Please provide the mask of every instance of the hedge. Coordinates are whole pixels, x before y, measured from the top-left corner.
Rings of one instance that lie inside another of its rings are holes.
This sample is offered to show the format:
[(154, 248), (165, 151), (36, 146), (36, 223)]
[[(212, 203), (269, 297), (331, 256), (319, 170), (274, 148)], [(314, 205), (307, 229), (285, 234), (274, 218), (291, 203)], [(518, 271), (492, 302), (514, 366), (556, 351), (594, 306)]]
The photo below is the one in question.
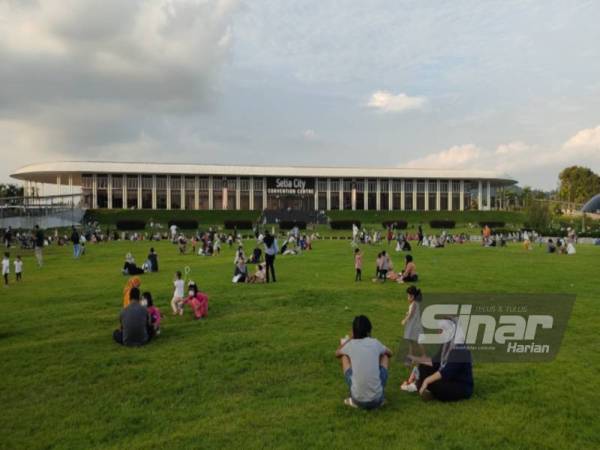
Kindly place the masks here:
[(361, 223), (360, 221), (352, 220), (333, 220), (329, 222), (331, 229), (342, 230), (350, 230), (353, 228), (353, 224), (355, 224), (359, 228), (361, 227)]
[(116, 222), (116, 226), (118, 230), (122, 231), (126, 231), (141, 230), (145, 229), (146, 223), (146, 222), (139, 220), (120, 220)]
[(279, 222), (279, 228), (282, 230), (290, 230), (296, 226), (300, 229), (306, 229), (307, 224), (305, 223), (307, 222), (299, 221), (283, 221)]
[(506, 222), (502, 221), (479, 221), (479, 226), (483, 228), (487, 225), (490, 228), (504, 228), (506, 224)]
[(387, 229), (390, 225), (391, 226), (396, 229), (400, 229), (405, 230), (408, 226), (408, 222), (404, 220), (390, 220), (382, 222), (382, 224), (383, 228)]
[(456, 222), (452, 220), (433, 220), (429, 222), (431, 228), (437, 228), (448, 229), (455, 228)]
[(230, 230), (236, 229), (238, 230), (243, 229), (248, 230), (253, 228), (253, 222), (249, 220), (226, 220), (224, 223), (224, 228)]
[(168, 223), (169, 228), (173, 225), (174, 225), (181, 229), (190, 230), (197, 230), (199, 225), (197, 220), (175, 219), (177, 220), (170, 220)]

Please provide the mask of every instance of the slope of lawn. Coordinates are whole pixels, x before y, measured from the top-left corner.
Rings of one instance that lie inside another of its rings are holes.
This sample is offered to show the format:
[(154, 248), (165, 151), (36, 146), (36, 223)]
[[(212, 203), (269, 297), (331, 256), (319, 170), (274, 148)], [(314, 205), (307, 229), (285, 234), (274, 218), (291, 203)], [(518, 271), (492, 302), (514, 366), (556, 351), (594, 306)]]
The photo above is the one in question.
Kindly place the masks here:
[[(45, 449), (262, 448), (400, 448), (412, 449), (515, 448), (600, 448), (600, 375), (599, 300), (600, 248), (580, 245), (575, 256), (548, 255), (539, 247), (528, 253), (514, 243), (508, 248), (482, 248), (473, 244), (437, 249), (413, 249), (424, 292), (576, 293), (577, 299), (560, 353), (554, 362), (541, 364), (476, 364), (474, 398), (457, 404), (424, 403), (415, 395), (402, 392), (397, 388), (407, 373), (402, 363), (394, 359), (386, 392), (387, 404), (379, 411), (367, 412), (346, 408), (342, 402), (347, 392), (338, 362), (333, 356), (339, 338), (347, 333), (354, 315), (367, 314), (375, 326), (372, 334), (394, 350), (403, 334), (400, 323), (407, 308), (403, 286), (395, 284), (378, 285), (369, 281), (377, 247), (365, 248), (365, 281), (354, 283), (351, 249), (347, 241), (322, 241), (302, 256), (277, 258), (278, 283), (267, 285), (231, 285), (233, 250), (226, 247), (218, 257), (178, 256), (176, 246), (165, 242), (153, 243), (160, 256), (160, 273), (143, 275), (143, 290), (150, 290), (165, 315), (162, 336), (142, 349), (123, 348), (113, 343), (110, 335), (116, 326), (125, 278), (119, 273), (125, 253), (131, 250), (141, 264), (151, 244), (147, 242), (120, 242), (90, 246), (80, 261), (72, 260), (69, 247), (47, 249), (45, 268), (37, 270), (32, 254), (24, 252), (25, 272), (22, 284), (0, 289), (0, 355), (2, 379), (0, 389), (2, 449)], [(195, 323), (190, 316), (172, 317), (169, 311), (172, 273), (189, 264), (192, 278), (210, 295), (210, 311), (208, 319)], [(393, 255), (397, 267), (401, 256)]]

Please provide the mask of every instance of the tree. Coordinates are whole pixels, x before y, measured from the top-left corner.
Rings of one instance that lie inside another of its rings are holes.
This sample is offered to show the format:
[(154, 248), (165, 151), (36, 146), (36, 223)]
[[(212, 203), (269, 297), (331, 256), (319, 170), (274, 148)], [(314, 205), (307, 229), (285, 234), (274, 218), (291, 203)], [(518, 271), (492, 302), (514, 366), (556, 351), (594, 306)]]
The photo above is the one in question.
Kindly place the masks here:
[(4, 184), (0, 183), (0, 197), (22, 197), (24, 194), (24, 187), (13, 184)]
[(571, 203), (584, 203), (596, 194), (600, 193), (600, 177), (589, 168), (578, 166), (572, 166), (564, 169), (560, 172), (559, 177), (560, 184), (559, 193), (561, 200)]
[(552, 215), (548, 203), (543, 201), (537, 200), (530, 198), (525, 211), (526, 213), (526, 221), (528, 226), (537, 231), (543, 231), (549, 229), (552, 219)]

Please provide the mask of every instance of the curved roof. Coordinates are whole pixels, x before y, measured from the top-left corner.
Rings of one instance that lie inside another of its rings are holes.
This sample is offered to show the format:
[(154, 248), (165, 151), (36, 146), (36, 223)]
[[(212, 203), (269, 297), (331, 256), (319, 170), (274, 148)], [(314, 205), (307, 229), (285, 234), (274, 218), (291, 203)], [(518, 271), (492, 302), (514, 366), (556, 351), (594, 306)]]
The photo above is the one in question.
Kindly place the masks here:
[(582, 212), (591, 213), (599, 213), (600, 211), (600, 194), (598, 194), (593, 197), (587, 202), (586, 202), (582, 208)]
[(70, 161), (33, 164), (20, 168), (10, 176), (22, 180), (46, 183), (56, 183), (57, 176), (61, 176), (64, 184), (68, 175), (73, 175), (73, 184), (79, 184), (82, 173), (131, 174), (186, 175), (247, 176), (273, 176), (363, 178), (426, 178), (487, 180), (493, 181), (497, 184), (510, 185), (515, 184), (516, 180), (507, 175), (488, 171), (383, 167), (331, 167), (297, 166), (261, 166), (185, 164), (157, 163), (147, 162), (116, 162)]

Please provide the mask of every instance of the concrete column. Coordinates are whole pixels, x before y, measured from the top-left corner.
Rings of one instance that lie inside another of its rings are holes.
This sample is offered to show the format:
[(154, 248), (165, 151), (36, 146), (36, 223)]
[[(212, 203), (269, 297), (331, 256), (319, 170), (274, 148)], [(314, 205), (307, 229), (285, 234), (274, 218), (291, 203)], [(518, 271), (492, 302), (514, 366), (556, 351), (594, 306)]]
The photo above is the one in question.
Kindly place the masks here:
[(92, 182), (92, 197), (93, 195), (92, 202), (92, 208), (96, 209), (98, 207), (97, 198), (97, 175), (93, 173)]
[(240, 192), (241, 186), (241, 181), (239, 176), (237, 177), (236, 178), (236, 203), (235, 208), (236, 210), (240, 210), (241, 208), (241, 190)]
[(491, 200), (491, 182), (489, 181), (487, 181), (487, 202), (486, 200), (487, 206), (487, 210), (491, 210), (492, 209)]
[(224, 181), (222, 188), (222, 208), (223, 210), (227, 210), (228, 208), (228, 186), (227, 184), (228, 180), (226, 181)]
[(71, 195), (69, 203), (72, 205), (74, 204), (73, 191), (73, 177), (74, 176), (70, 175), (68, 177), (69, 195)]
[(194, 178), (194, 210), (199, 210), (199, 177), (196, 175)]
[(441, 180), (439, 179), (436, 180), (437, 185), (436, 196), (436, 210), (439, 211), (441, 210)]
[(453, 200), (452, 202), (453, 194), (453, 180), (448, 180), (448, 190), (447, 194), (448, 200), (448, 211), (452, 211), (453, 207)]
[(171, 176), (169, 175), (167, 175), (167, 181), (166, 179), (167, 184), (166, 193), (166, 202), (167, 210), (171, 210)]
[(208, 180), (208, 207), (209, 211), (214, 209), (213, 200), (213, 177), (209, 175)]
[(388, 210), (391, 211), (393, 210), (393, 181), (392, 179), (388, 179)]
[[(108, 209), (112, 209), (113, 208), (112, 195), (112, 175), (108, 173), (107, 178), (107, 197), (108, 197), (107, 201), (107, 205)], [(69, 182), (71, 182), (71, 177), (69, 177)]]
[(326, 201), (326, 206), (328, 211), (331, 210), (331, 180), (328, 176), (327, 181)]
[(249, 210), (254, 210), (254, 177), (250, 177), (249, 180)]
[(356, 185), (354, 181), (353, 180), (351, 187), (351, 202), (352, 210), (355, 211), (357, 206), (357, 198)]
[(318, 195), (319, 189), (318, 182), (318, 178), (315, 178), (314, 183), (315, 187), (314, 192), (314, 210), (317, 211), (318, 211)]
[(262, 210), (267, 209), (267, 181), (266, 177), (263, 177), (263, 205)]
[(152, 175), (152, 208), (153, 210), (157, 210), (157, 179), (156, 175)]
[(378, 178), (376, 182), (376, 210), (379, 211), (380, 211), (381, 207), (381, 180)]
[(405, 210), (405, 181), (407, 180), (403, 179), (400, 182), (400, 210), (403, 211)]
[(180, 179), (180, 210), (185, 210), (186, 206), (186, 196), (185, 194), (186, 188), (185, 181), (186, 183), (185, 176), (181, 174)]
[(413, 179), (413, 187), (412, 196), (413, 210), (417, 210), (417, 180), (415, 179)]
[(480, 179), (478, 182), (478, 210), (483, 210), (482, 197), (483, 197), (482, 192), (482, 182)]
[(339, 202), (338, 206), (339, 210), (343, 210), (344, 208), (344, 180), (340, 178), (338, 188), (339, 186)]
[(141, 174), (138, 175), (137, 192), (137, 209), (142, 209), (143, 205), (142, 198), (142, 178)]
[(123, 209), (128, 209), (128, 202), (127, 195), (128, 191), (127, 186), (127, 176), (123, 174), (122, 187), (122, 199)]
[[(59, 174), (56, 178), (57, 190), (57, 195), (62, 195), (62, 184), (61, 177)], [(95, 175), (94, 176), (95, 178)]]
[(461, 180), (460, 183), (460, 188), (459, 203), (459, 207), (460, 211), (464, 211), (465, 207), (464, 201), (465, 201), (464, 181), (465, 180)]
[(429, 211), (429, 180), (426, 179), (424, 182), (424, 209), (425, 211)]
[(363, 189), (363, 208), (364, 210), (368, 210), (368, 196), (369, 192), (368, 179), (365, 178), (363, 184), (364, 182)]

